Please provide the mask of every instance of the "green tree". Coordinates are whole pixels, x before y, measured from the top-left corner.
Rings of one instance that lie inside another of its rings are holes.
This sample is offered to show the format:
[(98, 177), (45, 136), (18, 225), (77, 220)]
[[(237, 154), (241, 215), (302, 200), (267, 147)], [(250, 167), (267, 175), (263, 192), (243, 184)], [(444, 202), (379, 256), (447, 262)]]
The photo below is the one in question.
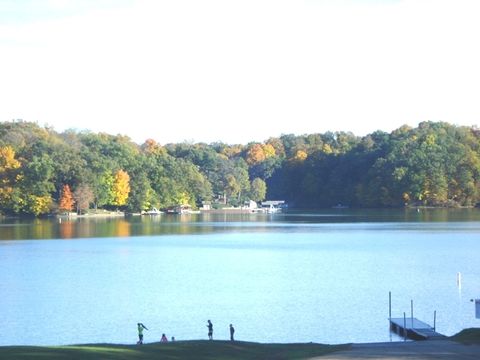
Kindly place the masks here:
[(251, 184), (251, 188), (250, 195), (251, 199), (258, 202), (263, 200), (265, 199), (267, 187), (265, 181), (259, 178), (255, 178), (252, 182)]
[(152, 188), (149, 180), (147, 176), (144, 172), (138, 172), (135, 177), (130, 180), (130, 185), (131, 189), (129, 195), (127, 206), (127, 210), (131, 212), (138, 212), (150, 210), (154, 207), (160, 207), (156, 200), (156, 196), (155, 192)]
[(106, 171), (101, 174), (100, 173), (100, 177), (96, 179), (95, 184), (94, 190), (93, 190), (95, 198), (95, 207), (102, 207), (108, 205), (113, 205), (115, 200), (114, 185), (115, 179), (113, 175), (110, 171)]

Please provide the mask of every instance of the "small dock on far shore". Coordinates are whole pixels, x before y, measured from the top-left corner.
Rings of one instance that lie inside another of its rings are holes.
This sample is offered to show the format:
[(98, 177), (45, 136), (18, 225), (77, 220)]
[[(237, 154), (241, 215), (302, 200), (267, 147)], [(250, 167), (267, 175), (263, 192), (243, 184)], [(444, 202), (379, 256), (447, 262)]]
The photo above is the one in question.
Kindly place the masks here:
[(414, 340), (424, 340), (441, 339), (446, 336), (435, 331), (435, 328), (415, 318), (390, 318), (390, 329), (394, 332), (401, 336)]

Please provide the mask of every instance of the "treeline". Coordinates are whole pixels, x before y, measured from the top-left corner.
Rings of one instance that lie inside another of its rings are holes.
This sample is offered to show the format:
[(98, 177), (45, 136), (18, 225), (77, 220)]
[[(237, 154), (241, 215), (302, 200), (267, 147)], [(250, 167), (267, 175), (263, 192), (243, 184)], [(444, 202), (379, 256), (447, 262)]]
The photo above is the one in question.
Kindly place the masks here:
[(139, 145), (125, 136), (68, 131), (61, 133), (26, 121), (0, 122), (0, 212), (7, 214), (46, 214), (58, 211), (85, 211), (91, 208), (120, 209), (132, 212), (184, 204), (198, 207), (204, 202), (211, 202), (217, 206), (240, 205), (246, 200), (281, 199), (296, 207), (311, 208), (328, 207), (337, 204), (366, 207), (396, 207), (410, 204), (438, 206), (471, 206), (480, 201), (480, 131), (475, 128), (456, 126), (441, 122), (425, 122), (414, 128), (404, 126), (389, 134), (380, 131), (361, 137), (343, 132), (303, 135), (283, 135), (263, 142), (244, 145), (185, 143), (161, 145), (150, 139)]

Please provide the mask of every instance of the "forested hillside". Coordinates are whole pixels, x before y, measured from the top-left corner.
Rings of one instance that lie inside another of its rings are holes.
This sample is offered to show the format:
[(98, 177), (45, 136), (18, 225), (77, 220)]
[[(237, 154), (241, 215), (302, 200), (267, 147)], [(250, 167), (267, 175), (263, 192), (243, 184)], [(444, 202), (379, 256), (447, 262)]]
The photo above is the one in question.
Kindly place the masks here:
[(68, 131), (61, 133), (26, 121), (0, 122), (0, 211), (5, 214), (27, 214), (40, 215), (60, 211), (85, 211), (90, 208), (120, 209), (133, 212), (188, 203), (195, 207), (206, 201), (216, 204), (238, 205), (249, 199), (260, 201), (266, 198), (286, 200), (291, 206), (305, 208), (329, 207), (338, 203), (361, 207), (396, 207), (408, 205), (457, 206), (471, 206), (480, 201), (480, 130), (441, 122), (423, 122), (416, 128), (402, 127), (389, 134), (380, 131), (361, 137), (342, 132), (304, 135), (284, 135), (257, 143), (241, 145), (192, 143), (159, 144), (150, 138), (140, 145), (131, 141), (127, 136)]

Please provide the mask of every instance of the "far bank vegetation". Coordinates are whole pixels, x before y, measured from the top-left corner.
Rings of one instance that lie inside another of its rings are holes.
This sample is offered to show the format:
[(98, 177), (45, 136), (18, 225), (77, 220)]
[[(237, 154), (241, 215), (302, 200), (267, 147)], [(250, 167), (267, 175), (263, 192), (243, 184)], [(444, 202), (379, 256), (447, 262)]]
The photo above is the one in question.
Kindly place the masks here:
[(299, 135), (289, 134), (270, 138), (261, 143), (238, 144), (210, 143), (195, 143), (161, 144), (150, 138), (140, 145), (133, 142), (126, 136), (101, 133), (67, 131), (62, 133), (29, 122), (14, 121), (0, 123), (0, 211), (4, 214), (40, 215), (61, 212), (85, 212), (92, 208), (135, 212), (190, 203), (194, 208), (207, 201), (216, 207), (241, 205), (247, 200), (281, 199), (298, 208), (319, 208), (342, 204), (354, 207), (453, 206), (475, 206), (480, 200), (480, 129), (458, 126), (443, 122), (424, 122), (415, 128), (404, 126), (390, 133), (377, 131), (362, 138), (346, 132)]

